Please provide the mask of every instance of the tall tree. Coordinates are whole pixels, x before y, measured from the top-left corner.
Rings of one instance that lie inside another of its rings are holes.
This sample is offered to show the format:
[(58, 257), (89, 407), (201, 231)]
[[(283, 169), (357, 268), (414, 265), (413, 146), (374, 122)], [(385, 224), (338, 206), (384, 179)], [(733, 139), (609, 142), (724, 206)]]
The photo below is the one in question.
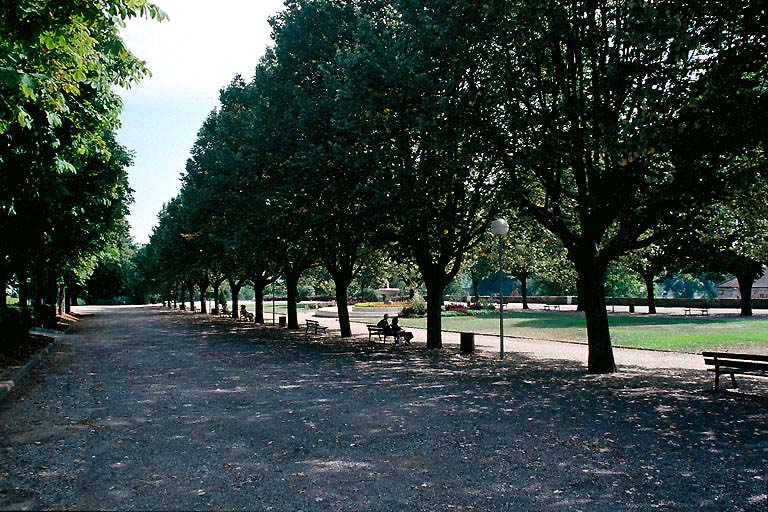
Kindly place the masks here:
[[(542, 0), (518, 6), (496, 1), (483, 23), (494, 43), (495, 64), (489, 67), (492, 78), (483, 90), (494, 95), (495, 114), (489, 119), (498, 125), (502, 147), (512, 179), (508, 196), (524, 207), (561, 240), (577, 270), (579, 303), (585, 312), (589, 342), (588, 371), (611, 372), (615, 367), (605, 307), (605, 277), (608, 264), (624, 252), (653, 243), (652, 228), (711, 200), (726, 179), (739, 172), (720, 173), (725, 157), (756, 141), (755, 122), (736, 125), (731, 117), (716, 113), (740, 111), (751, 102), (764, 103), (765, 91), (756, 85), (755, 73), (765, 68), (748, 53), (764, 53), (765, 40), (755, 36), (754, 18), (765, 20), (765, 12), (749, 1), (735, 2), (731, 13), (719, 2), (703, 2), (694, 6), (684, 1), (660, 2), (611, 1), (569, 2)], [(722, 87), (713, 77), (727, 75), (738, 84), (726, 103), (717, 104), (711, 90)]]
[(376, 19), (361, 38), (354, 83), (369, 120), (369, 130), (365, 136), (373, 139), (381, 164), (375, 177), (381, 204), (386, 207), (381, 237), (382, 242), (395, 241), (398, 247), (396, 253), (411, 257), (418, 267), (427, 289), (427, 347), (441, 348), (441, 311), (444, 290), (460, 270), (465, 255), (480, 239), (497, 205), (500, 178), (497, 154), (488, 153), (488, 135), (481, 113), (487, 108), (478, 83), (487, 66), (477, 49), (490, 43), (482, 32), (465, 29), (483, 17), (482, 12), (469, 4), (439, 1), (420, 2), (397, 1), (374, 15)]

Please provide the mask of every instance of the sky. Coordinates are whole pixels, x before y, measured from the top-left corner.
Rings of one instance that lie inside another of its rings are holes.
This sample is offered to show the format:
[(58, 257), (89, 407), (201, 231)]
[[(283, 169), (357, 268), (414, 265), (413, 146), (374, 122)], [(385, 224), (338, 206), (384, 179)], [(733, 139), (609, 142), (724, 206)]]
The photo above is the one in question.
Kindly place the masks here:
[(138, 57), (146, 62), (152, 74), (128, 90), (119, 91), (124, 103), (118, 140), (134, 153), (134, 164), (128, 171), (134, 199), (128, 219), (131, 226), (131, 234), (137, 243), (147, 243), (161, 206), (179, 192), (180, 178), (199, 129), (210, 111), (218, 105), (218, 92), (239, 72), (246, 79), (251, 77), (257, 63), (271, 42), (268, 18), (282, 10), (283, 0), (220, 0), (213, 2), (198, 0), (152, 0), (171, 18), (160, 23), (154, 20), (130, 20), (122, 34), (127, 46)]

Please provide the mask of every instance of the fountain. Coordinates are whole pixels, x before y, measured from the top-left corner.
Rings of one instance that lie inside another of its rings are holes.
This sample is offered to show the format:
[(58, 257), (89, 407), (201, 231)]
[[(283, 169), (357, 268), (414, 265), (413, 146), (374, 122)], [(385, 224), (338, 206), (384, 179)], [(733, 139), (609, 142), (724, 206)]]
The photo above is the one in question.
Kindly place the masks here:
[(391, 297), (401, 290), (398, 288), (393, 288), (389, 287), (389, 283), (387, 283), (387, 286), (383, 288), (379, 288), (378, 290), (382, 295), (384, 299), (384, 303), (387, 304), (391, 303)]

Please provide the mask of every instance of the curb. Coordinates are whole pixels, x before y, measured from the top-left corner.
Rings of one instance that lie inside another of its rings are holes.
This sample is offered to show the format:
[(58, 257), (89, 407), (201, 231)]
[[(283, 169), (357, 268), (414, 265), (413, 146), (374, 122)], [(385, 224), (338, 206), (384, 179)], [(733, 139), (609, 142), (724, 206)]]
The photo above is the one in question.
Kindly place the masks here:
[(0, 381), (0, 401), (2, 401), (19, 383), (29, 372), (33, 368), (41, 361), (43, 357), (49, 353), (53, 348), (56, 342), (55, 338), (44, 348), (39, 352), (31, 357), (30, 358), (25, 365), (18, 369), (10, 380), (4, 381)]

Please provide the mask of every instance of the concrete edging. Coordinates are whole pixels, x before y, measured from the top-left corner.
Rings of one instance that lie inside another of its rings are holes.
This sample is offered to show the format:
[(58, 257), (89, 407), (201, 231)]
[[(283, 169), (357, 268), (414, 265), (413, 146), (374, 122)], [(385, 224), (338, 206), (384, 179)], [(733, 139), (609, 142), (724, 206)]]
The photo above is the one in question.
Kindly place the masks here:
[(57, 340), (53, 339), (47, 346), (34, 355), (20, 368), (16, 371), (11, 379), (6, 381), (0, 381), (0, 401), (2, 401), (19, 383), (29, 372), (33, 368), (40, 362), (40, 360), (52, 350)]

